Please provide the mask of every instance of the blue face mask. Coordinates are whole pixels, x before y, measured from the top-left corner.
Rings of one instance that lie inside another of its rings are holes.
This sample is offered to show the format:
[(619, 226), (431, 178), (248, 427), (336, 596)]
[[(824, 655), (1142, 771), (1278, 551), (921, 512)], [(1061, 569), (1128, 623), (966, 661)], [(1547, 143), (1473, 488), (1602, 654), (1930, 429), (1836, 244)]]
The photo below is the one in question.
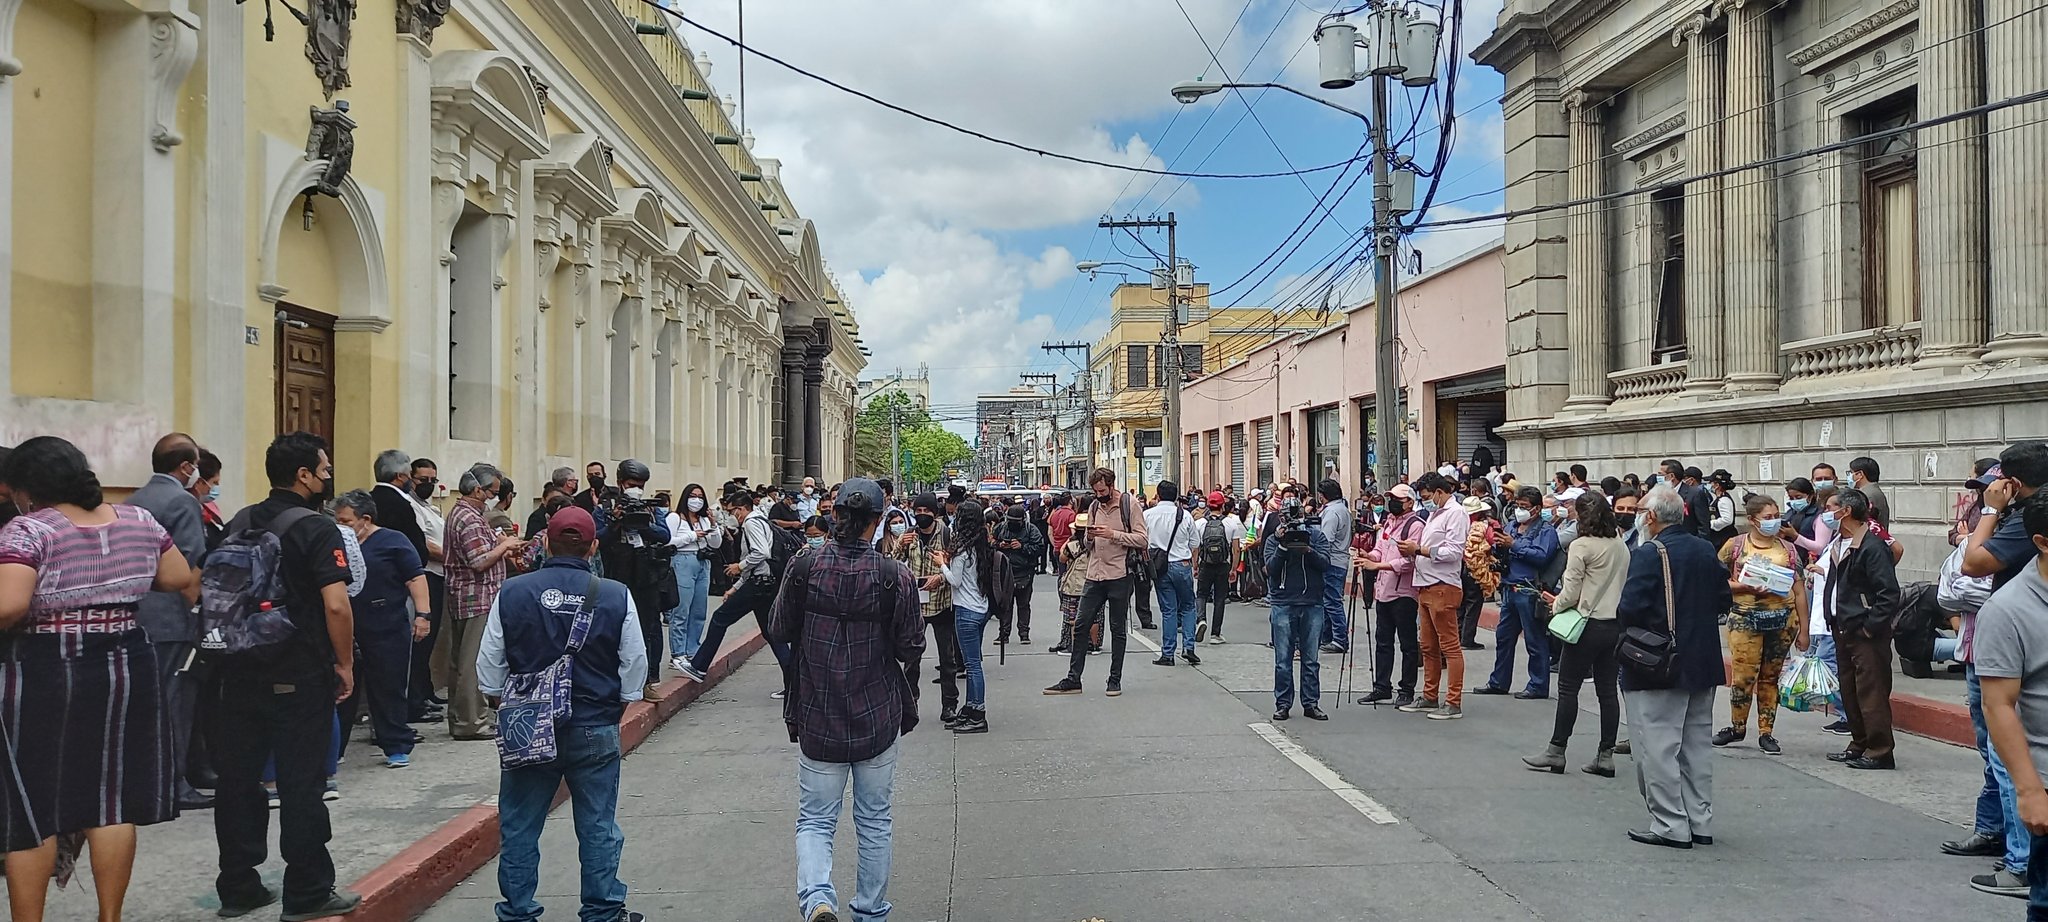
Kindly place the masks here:
[(208, 501), (217, 503), (221, 494), (220, 486), (216, 484), (210, 488), (208, 496)]
[(1438, 506), (1434, 501), (1425, 499), (1420, 502), (1420, 509), (1426, 513), (1432, 513), (1437, 510)]
[(1829, 529), (1833, 530), (1837, 528), (1839, 523), (1838, 515), (1832, 511), (1822, 512), (1820, 518), (1820, 522)]
[(1376, 506), (1372, 509), (1375, 515), (1383, 516), (1387, 514), (1388, 508), (1382, 505), (1383, 506)]
[(1831, 479), (1813, 480), (1815, 490), (1823, 490), (1831, 488), (1835, 485), (1835, 481)]
[(1786, 504), (1788, 511), (1797, 512), (1805, 510), (1810, 504), (1809, 500), (1801, 498), (1788, 499)]
[(1782, 520), (1775, 518), (1762, 520), (1757, 524), (1757, 529), (1760, 534), (1766, 537), (1776, 536), (1782, 527)]
[(807, 537), (807, 545), (813, 548), (822, 547), (826, 540), (824, 536)]
[(1657, 474), (1651, 474), (1647, 481), (1648, 485), (1653, 486), (1660, 484), (1662, 480), (1661, 476)]
[(1554, 510), (1550, 508), (1543, 508), (1539, 510), (1539, 516), (1542, 522), (1548, 523), (1554, 521)]

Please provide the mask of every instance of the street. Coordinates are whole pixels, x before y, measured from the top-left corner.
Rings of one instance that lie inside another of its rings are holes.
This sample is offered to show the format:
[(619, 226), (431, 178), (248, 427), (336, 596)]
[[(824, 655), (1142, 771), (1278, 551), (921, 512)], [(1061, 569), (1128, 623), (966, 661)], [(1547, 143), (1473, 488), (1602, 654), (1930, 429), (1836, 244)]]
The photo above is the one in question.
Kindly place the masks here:
[[(1039, 645), (999, 666), (988, 649), (990, 735), (954, 737), (936, 723), (936, 695), (926, 696), (925, 723), (905, 740), (896, 780), (893, 920), (1458, 919), (2014, 918), (2021, 903), (1972, 891), (1966, 880), (1989, 862), (1941, 856), (1936, 844), (1965, 833), (1981, 762), (1968, 749), (1902, 736), (1898, 772), (1850, 772), (1821, 758), (1839, 739), (1820, 732), (1819, 715), (1780, 713), (1781, 757), (1738, 745), (1717, 754), (1716, 845), (1680, 852), (1632, 844), (1622, 833), (1646, 819), (1627, 756), (1613, 780), (1580, 774), (1597, 722), (1582, 719), (1564, 776), (1527, 772), (1518, 761), (1545, 743), (1555, 702), (1468, 697), (1463, 721), (1441, 722), (1337, 700), (1338, 656), (1325, 656), (1327, 724), (1295, 717), (1277, 730), (1363, 796), (1342, 797), (1260, 735), (1271, 715), (1271, 653), (1248, 628), (1265, 623), (1265, 607), (1231, 605), (1232, 645), (1201, 647), (1202, 668), (1151, 666), (1152, 648), (1133, 637), (1122, 698), (1103, 697), (1107, 655), (1090, 658), (1084, 696), (1044, 697), (1039, 690), (1062, 675), (1066, 658), (1044, 654), (1054, 597), (1039, 592)], [(657, 732), (625, 761), (620, 809), (630, 906), (654, 919), (794, 919), (794, 750), (781, 728), (772, 661), (765, 652)], [(557, 917), (576, 910), (575, 842), (563, 807), (543, 837), (542, 903)], [(496, 899), (495, 862), (455, 889), (423, 918), (431, 922), (484, 919)], [(834, 880), (849, 894), (856, 866), (850, 817), (842, 817)], [(1492, 662), (1489, 649), (1467, 663), (1474, 679)]]

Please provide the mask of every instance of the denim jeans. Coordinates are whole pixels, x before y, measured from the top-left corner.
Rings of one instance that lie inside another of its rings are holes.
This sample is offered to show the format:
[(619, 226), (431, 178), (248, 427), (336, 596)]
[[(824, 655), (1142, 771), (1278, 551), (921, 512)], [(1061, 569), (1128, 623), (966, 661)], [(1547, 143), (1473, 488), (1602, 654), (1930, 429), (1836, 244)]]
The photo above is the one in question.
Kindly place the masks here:
[(2015, 874), (2023, 874), (2029, 866), (2033, 837), (2019, 820), (2016, 791), (2003, 763), (1990, 743), (1982, 707), (1981, 688), (1975, 669), (1972, 665), (1966, 671), (1966, 700), (1975, 733), (1975, 744), (1985, 760), (1984, 783), (1977, 798), (1973, 831), (2003, 836), (2006, 844), (2004, 865)]
[(1284, 710), (1290, 707), (1295, 697), (1293, 659), (1298, 652), (1301, 659), (1300, 700), (1304, 708), (1319, 706), (1320, 694), (1319, 675), (1320, 665), (1317, 639), (1320, 633), (1323, 610), (1320, 600), (1302, 603), (1274, 603), (1271, 608), (1272, 636), (1275, 653), (1275, 692), (1276, 710)]
[(977, 611), (956, 605), (954, 609), (957, 639), (961, 654), (965, 679), (965, 707), (980, 709), (985, 707), (986, 682), (983, 666), (983, 641), (989, 614), (984, 611)]
[[(800, 918), (808, 918), (812, 909), (821, 904), (839, 907), (832, 881), (833, 849), (839, 815), (850, 779), (853, 793), (852, 812), (857, 835), (858, 867), (854, 899), (847, 906), (854, 922), (878, 922), (886, 919), (892, 908), (885, 898), (892, 856), (892, 829), (891, 806), (894, 776), (900, 741), (868, 760), (850, 763), (819, 762), (800, 755), (798, 769), (798, 818), (796, 828), (797, 884)], [(977, 623), (987, 621), (984, 613)]]
[(1526, 689), (1531, 694), (1548, 696), (1550, 678), (1548, 638), (1540, 618), (1536, 595), (1504, 587), (1504, 609), (1495, 633), (1496, 644), (1495, 663), (1488, 683), (1492, 688), (1507, 689), (1512, 684), (1516, 641), (1519, 636), (1528, 649), (1529, 678)]
[(1348, 563), (1326, 566), (1323, 572), (1324, 583), (1321, 603), (1323, 611), (1317, 635), (1321, 643), (1334, 643), (1347, 649), (1351, 640), (1346, 615), (1344, 589)]
[(1171, 659), (1177, 648), (1191, 650), (1195, 647), (1196, 626), (1200, 619), (1200, 608), (1195, 596), (1192, 569), (1187, 562), (1170, 563), (1166, 572), (1155, 584), (1159, 603), (1160, 646), (1162, 658)]
[(617, 875), (625, 839), (616, 819), (620, 772), (620, 736), (618, 726), (557, 726), (558, 756), (554, 761), (502, 771), (498, 808), (501, 837), (499, 884), (503, 900), (494, 907), (498, 922), (525, 922), (539, 918), (543, 908), (535, 901), (540, 857), (539, 840), (556, 790), (566, 781), (569, 790), (581, 868), (581, 922), (615, 922), (623, 917), (627, 888)]
[(710, 563), (692, 554), (677, 554), (671, 561), (680, 591), (678, 606), (669, 612), (669, 647), (672, 655), (690, 658), (696, 654), (706, 627), (710, 573)]
[(2029, 887), (2027, 918), (2030, 922), (2048, 922), (2048, 835), (2032, 836), (2029, 862), (2025, 867), (2024, 875)]

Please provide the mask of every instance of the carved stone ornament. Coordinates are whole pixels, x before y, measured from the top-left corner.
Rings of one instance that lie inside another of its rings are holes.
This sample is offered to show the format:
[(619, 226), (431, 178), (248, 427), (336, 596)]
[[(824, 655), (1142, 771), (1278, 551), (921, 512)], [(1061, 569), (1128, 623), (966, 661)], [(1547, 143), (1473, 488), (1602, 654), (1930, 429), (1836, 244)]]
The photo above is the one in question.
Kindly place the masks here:
[(327, 165), (317, 178), (309, 191), (339, 198), (341, 184), (346, 178), (351, 167), (354, 145), (352, 132), (356, 124), (347, 114), (348, 102), (339, 100), (331, 109), (310, 108), (312, 125), (309, 132), (305, 156), (308, 161), (326, 161)]
[(307, 27), (306, 54), (322, 84), (325, 97), (331, 101), (337, 91), (350, 85), (348, 60), (353, 21), (356, 15), (357, 0), (309, 0), (307, 13), (301, 15)]
[(442, 25), (452, 6), (452, 0), (398, 0), (396, 7), (396, 24), (398, 33), (412, 35), (424, 44), (431, 45), (434, 30)]

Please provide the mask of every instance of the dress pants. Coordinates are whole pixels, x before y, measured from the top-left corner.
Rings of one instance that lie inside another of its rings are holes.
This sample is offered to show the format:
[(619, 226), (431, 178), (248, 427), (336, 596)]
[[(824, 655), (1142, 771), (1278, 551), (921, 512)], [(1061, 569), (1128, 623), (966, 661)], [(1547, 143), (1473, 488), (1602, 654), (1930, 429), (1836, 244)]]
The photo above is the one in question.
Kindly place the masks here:
[(215, 734), (209, 742), (219, 777), (213, 818), (220, 859), (216, 888), (223, 905), (242, 906), (261, 901), (265, 888), (258, 869), (267, 859), (269, 811), (262, 782), (266, 761), (273, 762), (279, 802), (279, 855), (286, 861), (282, 899), (284, 911), (293, 912), (320, 905), (334, 887), (335, 870), (327, 845), (332, 835), (327, 807), (322, 798), (335, 729), (334, 676), (328, 673), (310, 673), (289, 683), (223, 675), (210, 686), (206, 705), (214, 711)]
[(1395, 687), (1391, 678), (1397, 641), (1401, 655), (1401, 674), (1398, 687), (1401, 697), (1413, 695), (1420, 664), (1418, 634), (1419, 603), (1416, 598), (1399, 597), (1375, 603), (1376, 633), (1374, 637), (1374, 666), (1373, 687), (1375, 691), (1391, 692)]
[(445, 577), (430, 572), (426, 574), (430, 602), (434, 607), (428, 637), (413, 642), (412, 652), (413, 656), (409, 677), (409, 716), (416, 717), (424, 714), (435, 689), (448, 687), (445, 661), (434, 656), (444, 620)]
[(470, 618), (445, 618), (444, 631), (451, 656), (454, 672), (450, 679), (447, 718), (450, 735), (457, 737), (475, 737), (491, 731), (493, 720), (487, 713), (487, 705), (479, 688), (476, 662), (488, 618), (479, 616)]
[(1459, 638), (1461, 647), (1468, 647), (1477, 644), (1476, 637), (1486, 598), (1479, 585), (1468, 573), (1463, 576), (1462, 594), (1459, 612)]
[[(1084, 642), (1097, 623), (1103, 619), (1105, 602), (1109, 609), (1110, 682), (1120, 682), (1127, 642), (1129, 611), (1137, 577), (1129, 574), (1117, 579), (1104, 581), (1088, 580), (1081, 599), (1075, 626), (1075, 641), (1071, 644), (1069, 677), (1077, 681), (1081, 680), (1089, 653), (1089, 644)], [(1141, 599), (1145, 593), (1137, 592)]]
[(1850, 731), (1849, 749), (1871, 759), (1886, 760), (1893, 758), (1894, 738), (1890, 698), (1892, 685), (1890, 636), (1888, 632), (1877, 637), (1865, 636), (1861, 631), (1836, 629), (1833, 634), (1838, 654), (1840, 692)]
[[(1465, 663), (1464, 651), (1457, 639), (1459, 606), (1462, 599), (1462, 587), (1451, 584), (1434, 584), (1418, 589), (1418, 636), (1423, 665), (1423, 700), (1434, 700), (1443, 705), (1458, 707), (1462, 705)], [(1439, 698), (1439, 681), (1445, 686)]]
[(1675, 841), (1688, 842), (1697, 836), (1712, 836), (1712, 793), (1714, 704), (1717, 688), (1698, 689), (1638, 690), (1625, 692), (1632, 737), (1633, 760), (1637, 767), (1639, 786), (1651, 817), (1650, 832)]
[(174, 794), (181, 799), (196, 796), (196, 792), (187, 779), (187, 766), (200, 691), (195, 676), (187, 666), (196, 648), (192, 642), (173, 641), (153, 643), (157, 656), (162, 707), (166, 713), (173, 770), (176, 780)]

